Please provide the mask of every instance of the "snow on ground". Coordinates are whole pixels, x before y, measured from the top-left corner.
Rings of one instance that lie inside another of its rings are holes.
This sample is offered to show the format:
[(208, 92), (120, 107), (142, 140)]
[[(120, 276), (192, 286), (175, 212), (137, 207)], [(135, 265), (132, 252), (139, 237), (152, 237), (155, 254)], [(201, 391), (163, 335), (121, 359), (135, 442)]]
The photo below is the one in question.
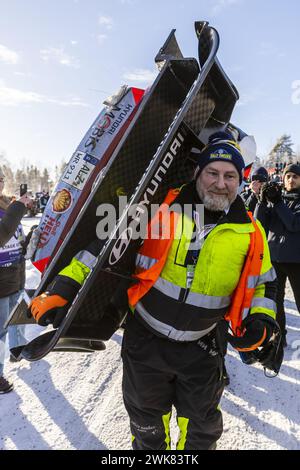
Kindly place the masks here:
[[(52, 353), (40, 361), (31, 363), (23, 361), (16, 363), (7, 362), (5, 372), (14, 383), (15, 389), (9, 394), (0, 396), (0, 449), (98, 449), (123, 450), (131, 448), (131, 439), (127, 415), (123, 405), (121, 389), (122, 367), (120, 356), (120, 348), (122, 340), (122, 330), (119, 330), (107, 344), (107, 350), (93, 353)], [(236, 352), (230, 349), (227, 358), (227, 368), (232, 381), (223, 396), (221, 404), (224, 421), (224, 432), (218, 444), (218, 449), (300, 449), (300, 407), (299, 402), (300, 378), (300, 320), (289, 286), (286, 299), (288, 331), (288, 347), (285, 351), (285, 358), (279, 377), (272, 379), (266, 378), (261, 367), (244, 365)], [(28, 286), (38, 282), (38, 274), (29, 263), (27, 269)], [(28, 338), (36, 336), (41, 328), (30, 326), (27, 332)], [(31, 221), (27, 219), (25, 224), (31, 225)]]

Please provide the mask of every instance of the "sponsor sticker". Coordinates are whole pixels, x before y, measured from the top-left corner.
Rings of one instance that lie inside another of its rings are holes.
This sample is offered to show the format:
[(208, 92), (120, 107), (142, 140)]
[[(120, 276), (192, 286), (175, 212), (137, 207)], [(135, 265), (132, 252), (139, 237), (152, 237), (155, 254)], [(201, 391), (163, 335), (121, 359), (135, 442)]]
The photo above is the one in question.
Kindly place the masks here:
[(52, 200), (52, 206), (53, 212), (58, 213), (63, 213), (67, 211), (71, 206), (72, 202), (72, 197), (70, 192), (66, 189), (62, 189), (62, 190), (57, 191)]
[(50, 214), (46, 214), (43, 225), (41, 227), (41, 234), (39, 239), (38, 248), (38, 249), (43, 248), (48, 245), (49, 241), (54, 237), (56, 236), (57, 231), (59, 228), (61, 224), (59, 220), (59, 215), (54, 217), (49, 215)]
[(93, 171), (98, 161), (96, 158), (90, 155), (83, 152), (77, 151), (73, 156), (62, 178), (62, 181), (80, 191), (83, 189), (90, 175)]

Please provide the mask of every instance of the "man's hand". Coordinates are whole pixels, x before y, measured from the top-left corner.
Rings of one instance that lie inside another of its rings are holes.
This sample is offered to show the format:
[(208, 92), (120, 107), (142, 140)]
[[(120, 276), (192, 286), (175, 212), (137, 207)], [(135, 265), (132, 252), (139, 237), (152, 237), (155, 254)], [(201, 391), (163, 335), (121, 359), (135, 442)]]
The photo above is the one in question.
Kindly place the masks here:
[(247, 317), (244, 321), (242, 327), (244, 328), (244, 332), (242, 336), (238, 337), (228, 334), (228, 342), (236, 349), (241, 352), (246, 352), (253, 351), (260, 347), (262, 347), (266, 345), (272, 337), (274, 330), (272, 323), (275, 321), (263, 314), (254, 314)]
[(38, 324), (42, 326), (46, 326), (52, 323), (55, 328), (59, 326), (66, 314), (66, 308), (68, 301), (62, 297), (56, 294), (52, 295), (47, 292), (45, 292), (32, 300), (29, 306), (30, 312), (33, 317)]
[(263, 183), (257, 180), (255, 180), (251, 182), (249, 186), (253, 193), (257, 196), (259, 195), (261, 188), (262, 184)]
[(263, 346), (253, 351), (244, 352), (244, 351), (240, 352), (241, 360), (246, 364), (250, 365), (258, 362), (263, 366), (265, 370), (265, 375), (274, 377), (273, 376), (278, 374), (280, 370), (282, 364), (284, 353), (283, 348), (281, 331), (279, 326), (277, 322), (269, 317), (268, 321), (272, 329), (272, 335), (267, 343), (264, 343)]

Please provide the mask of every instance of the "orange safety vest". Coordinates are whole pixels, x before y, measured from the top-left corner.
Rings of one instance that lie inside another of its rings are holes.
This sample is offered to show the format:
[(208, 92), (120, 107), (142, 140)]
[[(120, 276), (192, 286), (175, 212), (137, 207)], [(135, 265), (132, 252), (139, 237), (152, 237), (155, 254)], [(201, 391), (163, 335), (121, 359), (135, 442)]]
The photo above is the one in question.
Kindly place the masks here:
[(241, 326), (244, 318), (244, 312), (248, 313), (251, 306), (251, 303), (255, 293), (255, 287), (249, 281), (253, 275), (255, 277), (260, 276), (263, 257), (264, 255), (264, 245), (262, 233), (254, 219), (251, 212), (247, 212), (255, 229), (255, 232), (250, 233), (250, 244), (239, 282), (233, 294), (231, 304), (228, 312), (225, 317), (226, 321), (230, 321), (233, 333), (237, 336), (241, 336), (243, 333)]
[[(130, 307), (134, 308), (138, 302), (152, 287), (158, 279), (167, 259), (168, 253), (175, 236), (175, 230), (179, 214), (171, 211), (169, 211), (169, 207), (178, 195), (180, 190), (171, 189), (167, 195), (159, 210), (148, 224), (147, 233), (147, 237), (138, 252), (139, 255), (145, 256), (157, 260), (150, 268), (145, 269), (137, 268), (136, 272), (133, 277), (140, 281), (127, 290)], [(230, 308), (224, 319), (230, 322), (234, 334), (238, 336), (242, 335), (241, 327), (243, 319), (243, 313), (248, 311), (251, 306), (251, 302), (255, 292), (255, 289), (249, 281), (250, 276), (260, 276), (264, 249), (263, 239), (262, 234), (251, 213), (247, 212), (255, 229), (254, 233), (250, 233), (250, 244), (239, 282), (233, 294)], [(157, 233), (157, 226), (160, 232), (158, 238), (151, 238), (151, 234)]]

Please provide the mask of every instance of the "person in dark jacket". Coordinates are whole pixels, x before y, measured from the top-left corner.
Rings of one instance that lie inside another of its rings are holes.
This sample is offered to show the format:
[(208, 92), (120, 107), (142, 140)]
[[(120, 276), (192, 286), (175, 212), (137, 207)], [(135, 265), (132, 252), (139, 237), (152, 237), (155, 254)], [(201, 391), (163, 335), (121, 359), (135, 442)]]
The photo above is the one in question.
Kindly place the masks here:
[(277, 301), (277, 320), (280, 325), (283, 336), (283, 340), (286, 346), (286, 318), (284, 308), (284, 299), (286, 280), (289, 279), (294, 294), (296, 305), (300, 313), (300, 165), (292, 164), (286, 167), (283, 174), (284, 191), (282, 193), (280, 185), (273, 183), (265, 186), (262, 190), (262, 201), (258, 204), (254, 215), (259, 219), (268, 234), (268, 239), (271, 255), (272, 263), (277, 273), (278, 284)]
[[(177, 423), (180, 431), (177, 450), (201, 450), (214, 449), (223, 429), (221, 412), (218, 405), (224, 388), (223, 375), (224, 354), (227, 340), (240, 351), (253, 351), (261, 346), (266, 353), (278, 331), (275, 316), (276, 275), (270, 261), (269, 251), (263, 228), (253, 223), (237, 193), (243, 177), (244, 161), (239, 147), (228, 134), (220, 133), (210, 137), (209, 145), (202, 151), (193, 180), (179, 189), (170, 189), (161, 208), (151, 220), (147, 234), (136, 256), (135, 282), (124, 294), (124, 302), (128, 311), (122, 347), (123, 368), (123, 398), (130, 420), (133, 450), (170, 450), (169, 426), (173, 404), (177, 411)], [(55, 324), (57, 318), (67, 314), (63, 310), (74, 297), (95, 265), (100, 247), (94, 244), (78, 252), (69, 265), (64, 267), (42, 294), (32, 300), (29, 310), (40, 325)], [(240, 313), (244, 335), (237, 338), (227, 334), (228, 324), (223, 318), (229, 310)], [(263, 244), (255, 243), (256, 256), (251, 257), (256, 264), (246, 280), (241, 274), (253, 237), (253, 229)], [(232, 302), (233, 294), (242, 276), (243, 283), (239, 290), (253, 289), (245, 305), (245, 295), (241, 294), (239, 306)], [(201, 223), (201, 210), (204, 218)]]
[[(13, 385), (3, 376), (6, 337), (7, 331), (3, 328), (10, 312), (16, 303), (24, 287), (25, 281), (25, 262), (22, 255), (22, 247), (21, 243), (24, 237), (22, 227), (19, 223), (26, 212), (26, 207), (30, 207), (31, 199), (26, 195), (22, 196), (19, 200), (11, 203), (11, 199), (2, 194), (4, 186), (5, 177), (0, 168), (0, 394), (9, 392), (13, 389)], [(10, 346), (12, 347), (24, 344), (24, 327), (13, 326), (9, 328), (9, 338)]]
[(41, 197), (40, 198), (39, 203), (39, 207), (41, 212), (44, 212), (46, 206), (50, 197), (48, 192), (43, 191), (43, 193)]
[(263, 167), (259, 167), (252, 172), (251, 178), (251, 182), (249, 188), (249, 190), (241, 194), (241, 196), (245, 204), (247, 210), (251, 211), (253, 214), (259, 199), (259, 196), (262, 185), (269, 180), (268, 171)]

